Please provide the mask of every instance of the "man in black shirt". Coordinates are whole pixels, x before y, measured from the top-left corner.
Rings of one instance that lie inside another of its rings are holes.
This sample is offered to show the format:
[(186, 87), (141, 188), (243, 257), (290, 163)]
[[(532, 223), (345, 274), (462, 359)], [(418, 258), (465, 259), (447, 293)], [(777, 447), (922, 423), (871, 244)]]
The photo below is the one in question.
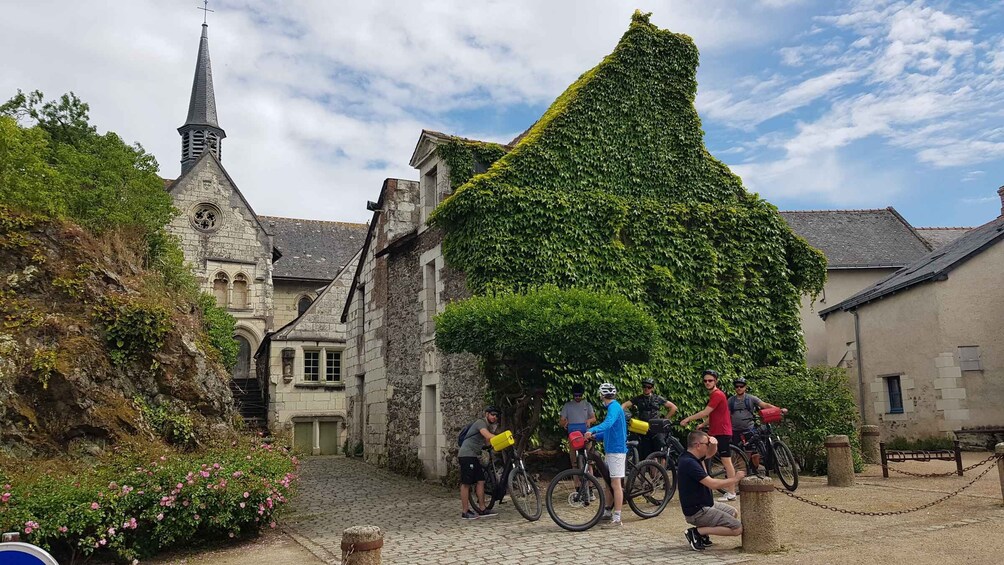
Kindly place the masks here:
[[(625, 411), (634, 408), (638, 419), (647, 422), (660, 417), (661, 408), (667, 408), (667, 419), (672, 418), (678, 409), (675, 404), (654, 392), (655, 381), (651, 378), (645, 378), (642, 382), (643, 393), (623, 403), (622, 407)], [(664, 450), (666, 443), (665, 433), (657, 433), (650, 431), (648, 435), (640, 436), (633, 434), (633, 438), (639, 441), (638, 449), (640, 458), (644, 460), (651, 452)]]
[(679, 459), (678, 475), (679, 479), (679, 499), (686, 521), (693, 526), (685, 532), (688, 543), (695, 550), (703, 550), (707, 545), (711, 545), (710, 535), (737, 536), (742, 535), (742, 526), (736, 509), (728, 504), (714, 501), (711, 489), (725, 489), (735, 486), (746, 474), (740, 470), (735, 476), (729, 479), (716, 479), (708, 476), (704, 464), (705, 459), (713, 457), (717, 450), (717, 439), (701, 431), (695, 431), (688, 435), (687, 450)]

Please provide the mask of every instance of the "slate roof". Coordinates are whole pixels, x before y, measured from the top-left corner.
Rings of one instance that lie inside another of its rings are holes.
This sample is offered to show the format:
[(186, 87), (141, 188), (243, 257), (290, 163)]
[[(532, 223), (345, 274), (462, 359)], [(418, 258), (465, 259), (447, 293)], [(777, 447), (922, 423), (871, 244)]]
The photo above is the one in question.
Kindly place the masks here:
[(208, 42), (208, 26), (204, 22), (202, 30), (188, 113), (185, 125), (208, 125), (219, 129), (213, 84)]
[(282, 258), (273, 264), (273, 279), (282, 279), (330, 281), (334, 279), (338, 273), (362, 247), (368, 228), (365, 224), (299, 219), (269, 216), (259, 216), (259, 220), (274, 234), (274, 245), (282, 251)]
[(1004, 238), (1004, 215), (983, 225), (972, 229), (954, 241), (939, 249), (934, 250), (882, 280), (839, 303), (819, 312), (822, 317), (836, 310), (850, 310), (867, 303), (931, 280), (946, 280), (950, 271)]
[(823, 252), (827, 259), (829, 269), (901, 267), (927, 254), (931, 249), (911, 226), (891, 207), (883, 209), (863, 210), (835, 210), (781, 211), (782, 216), (794, 232), (805, 239), (809, 244)]
[(916, 231), (928, 244), (932, 250), (941, 248), (957, 239), (972, 229), (971, 227), (917, 227)]

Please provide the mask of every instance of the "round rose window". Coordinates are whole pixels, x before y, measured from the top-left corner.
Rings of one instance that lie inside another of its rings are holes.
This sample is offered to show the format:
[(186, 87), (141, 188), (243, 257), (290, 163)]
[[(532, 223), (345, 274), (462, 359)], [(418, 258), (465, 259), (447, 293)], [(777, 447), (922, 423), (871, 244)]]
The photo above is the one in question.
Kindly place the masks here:
[(192, 215), (192, 222), (195, 227), (201, 231), (212, 231), (219, 227), (222, 217), (219, 209), (215, 206), (211, 204), (200, 204), (194, 208)]

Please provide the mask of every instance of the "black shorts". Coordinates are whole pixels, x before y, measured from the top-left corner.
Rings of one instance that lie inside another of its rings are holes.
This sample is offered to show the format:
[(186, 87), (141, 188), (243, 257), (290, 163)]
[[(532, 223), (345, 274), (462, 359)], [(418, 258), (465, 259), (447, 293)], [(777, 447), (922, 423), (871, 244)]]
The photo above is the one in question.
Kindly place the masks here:
[(472, 485), (485, 480), (482, 467), (479, 458), (475, 457), (460, 457), (458, 460), (460, 468), (460, 483), (466, 485)]
[(731, 451), (730, 451), (732, 436), (730, 435), (714, 435), (718, 442), (718, 447), (717, 452), (722, 458), (731, 457)]

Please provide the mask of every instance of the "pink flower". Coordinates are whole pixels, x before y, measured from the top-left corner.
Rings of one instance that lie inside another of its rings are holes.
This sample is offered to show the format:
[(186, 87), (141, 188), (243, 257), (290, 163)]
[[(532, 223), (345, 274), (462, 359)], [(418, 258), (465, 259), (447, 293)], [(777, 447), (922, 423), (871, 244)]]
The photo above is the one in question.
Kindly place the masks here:
[(238, 478), (244, 475), (242, 471), (236, 471), (231, 475), (235, 478)]
[(113, 527), (109, 527), (111, 528), (108, 528), (107, 532), (109, 536), (114, 536), (116, 532), (116, 529)]
[(65, 526), (60, 526), (57, 530), (61, 533), (66, 533), (68, 530), (69, 529)]
[(180, 490), (181, 489), (184, 487), (183, 483), (178, 482), (180, 483), (177, 483), (175, 488)]
[(246, 491), (243, 493), (243, 497), (245, 498), (249, 498), (250, 494), (248, 491)]
[(214, 469), (218, 469), (220, 468), (220, 464), (218, 463), (214, 463), (213, 466)]
[(4, 492), (0, 497), (0, 502), (5, 503), (11, 498), (12, 494), (9, 492)]
[(100, 505), (96, 502), (92, 502), (91, 507), (92, 510), (96, 510), (100, 509)]
[(101, 539), (98, 543), (102, 546), (106, 545), (107, 541), (106, 539)]
[(163, 513), (159, 513), (156, 517), (157, 520), (159, 521), (163, 520), (164, 516), (164, 514)]
[(246, 507), (246, 503), (241, 501), (239, 505), (242, 509)]
[(210, 475), (211, 474), (207, 471), (203, 470), (204, 471), (200, 471), (200, 475), (204, 478), (208, 478)]
[(199, 514), (195, 514), (194, 517), (195, 520), (198, 521), (200, 520), (200, 516)]
[(274, 521), (273, 520), (270, 524), (270, 528), (275, 528), (276, 526), (276, 522)]

